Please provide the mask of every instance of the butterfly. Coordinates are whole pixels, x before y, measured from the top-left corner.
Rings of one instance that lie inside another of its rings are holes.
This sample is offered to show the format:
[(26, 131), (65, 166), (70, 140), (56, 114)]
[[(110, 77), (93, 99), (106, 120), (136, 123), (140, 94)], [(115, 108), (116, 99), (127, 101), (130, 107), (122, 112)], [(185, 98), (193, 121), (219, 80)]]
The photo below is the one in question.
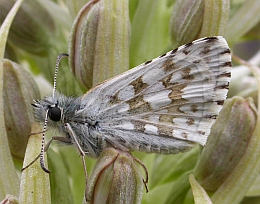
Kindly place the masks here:
[[(97, 85), (82, 96), (76, 97), (68, 97), (56, 92), (57, 67), (60, 60), (65, 54), (59, 56), (57, 61), (53, 94), (41, 100), (35, 100), (33, 105), (35, 117), (37, 121), (44, 123), (44, 133), (46, 130), (46, 126), (58, 129), (62, 136), (51, 138), (69, 144), (74, 144), (82, 155), (86, 155), (95, 158), (107, 147), (111, 147), (125, 151), (140, 151), (149, 153), (168, 154), (173, 154), (187, 151), (197, 143), (205, 146), (210, 129), (221, 109), (227, 94), (231, 75), (231, 57), (230, 50), (226, 41), (222, 36), (216, 37), (208, 37), (196, 40), (142, 64), (124, 73)], [(44, 140), (44, 135), (40, 159), (43, 170), (48, 171), (43, 162)]]

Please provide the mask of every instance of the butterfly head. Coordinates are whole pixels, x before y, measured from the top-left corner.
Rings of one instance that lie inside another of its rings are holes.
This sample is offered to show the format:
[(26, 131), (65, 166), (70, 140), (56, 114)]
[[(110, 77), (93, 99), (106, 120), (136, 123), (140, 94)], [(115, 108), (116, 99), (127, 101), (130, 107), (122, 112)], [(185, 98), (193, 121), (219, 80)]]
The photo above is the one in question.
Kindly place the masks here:
[(53, 97), (49, 96), (51, 97), (47, 97), (41, 100), (35, 100), (33, 104), (32, 105), (34, 108), (34, 114), (36, 121), (43, 123), (45, 123), (46, 118), (48, 122), (48, 126), (56, 126), (57, 122), (62, 122), (63, 118), (63, 109), (59, 104), (59, 100), (54, 100)]
[(56, 103), (55, 105), (54, 103), (54, 106), (50, 106), (48, 110), (48, 115), (51, 120), (56, 122), (61, 120), (62, 111), (61, 110)]

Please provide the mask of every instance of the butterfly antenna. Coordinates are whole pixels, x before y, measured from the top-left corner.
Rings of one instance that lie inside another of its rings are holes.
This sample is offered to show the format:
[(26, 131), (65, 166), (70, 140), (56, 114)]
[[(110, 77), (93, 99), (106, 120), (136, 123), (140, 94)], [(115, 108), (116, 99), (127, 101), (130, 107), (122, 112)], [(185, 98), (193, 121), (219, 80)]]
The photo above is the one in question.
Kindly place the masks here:
[(55, 69), (54, 78), (53, 93), (53, 98), (54, 98), (56, 90), (56, 85), (57, 79), (58, 69), (60, 62), (63, 57), (69, 57), (69, 55), (65, 53), (61, 53), (63, 54), (59, 54), (56, 60), (56, 64)]
[(40, 158), (40, 163), (41, 167), (46, 173), (50, 173), (50, 171), (45, 167), (44, 160), (44, 155), (45, 139), (45, 134), (47, 126), (48, 118), (48, 113), (49, 109), (48, 111), (47, 109), (46, 114), (43, 128), (42, 141), (41, 147)]
[[(41, 167), (45, 172), (50, 173), (50, 171), (45, 167), (44, 158), (45, 138), (45, 134), (47, 126), (48, 118), (48, 116), (49, 108), (46, 112), (44, 124), (43, 129), (42, 140), (40, 156), (40, 163)], [(56, 87), (57, 79), (58, 69), (60, 62), (63, 57), (67, 57), (70, 55), (63, 53), (61, 54), (59, 54), (56, 60), (55, 70), (54, 74), (54, 78), (53, 93), (53, 98), (55, 97)]]

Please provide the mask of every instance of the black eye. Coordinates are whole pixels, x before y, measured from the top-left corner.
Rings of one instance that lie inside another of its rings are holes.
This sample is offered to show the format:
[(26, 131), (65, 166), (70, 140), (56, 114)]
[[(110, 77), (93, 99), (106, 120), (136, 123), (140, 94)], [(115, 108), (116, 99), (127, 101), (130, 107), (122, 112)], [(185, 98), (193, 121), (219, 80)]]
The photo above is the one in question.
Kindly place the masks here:
[(55, 106), (56, 107), (50, 107), (48, 113), (49, 118), (54, 121), (60, 121), (61, 117), (61, 112), (60, 108), (59, 108)]

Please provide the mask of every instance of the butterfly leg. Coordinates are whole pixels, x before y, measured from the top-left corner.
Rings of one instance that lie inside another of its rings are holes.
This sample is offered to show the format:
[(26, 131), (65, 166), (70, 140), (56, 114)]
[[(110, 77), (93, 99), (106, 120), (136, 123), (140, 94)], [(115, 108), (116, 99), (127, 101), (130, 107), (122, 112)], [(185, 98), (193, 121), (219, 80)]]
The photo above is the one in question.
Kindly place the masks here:
[[(72, 143), (70, 142), (72, 141), (67, 138), (59, 136), (53, 136), (47, 143), (44, 148), (44, 152), (47, 152), (48, 149), (53, 140), (59, 141), (67, 143)], [(20, 170), (22, 171), (26, 169), (31, 166), (34, 162), (38, 160), (41, 154), (40, 152), (39, 155), (31, 162), (27, 165)], [(40, 133), (36, 133), (34, 134), (38, 134)], [(47, 173), (49, 173), (48, 171)]]
[(146, 176), (145, 179), (143, 177), (143, 181), (146, 191), (147, 194), (148, 192), (148, 185), (147, 187), (148, 179), (148, 171), (145, 165), (137, 158), (133, 156), (134, 161), (135, 161), (142, 167), (144, 171)]
[(114, 138), (110, 136), (108, 135), (110, 134), (106, 134), (106, 139), (105, 139), (109, 144), (113, 146), (113, 148), (117, 149), (121, 149), (120, 150), (128, 153), (133, 157), (134, 161), (140, 165), (143, 169), (145, 173), (146, 176), (145, 179), (143, 177), (143, 182), (147, 193), (148, 191), (148, 185), (147, 187), (148, 179), (148, 171), (146, 167), (139, 159), (135, 157), (130, 153), (129, 149), (124, 146), (118, 142), (119, 141)]
[(85, 189), (85, 200), (88, 201), (87, 199), (88, 187), (88, 178), (86, 166), (84, 156), (85, 156), (85, 152), (82, 149), (78, 141), (74, 132), (69, 123), (66, 123), (65, 126), (66, 129), (69, 134), (74, 141), (79, 152), (81, 156), (82, 160), (82, 161), (84, 172), (86, 182)]

